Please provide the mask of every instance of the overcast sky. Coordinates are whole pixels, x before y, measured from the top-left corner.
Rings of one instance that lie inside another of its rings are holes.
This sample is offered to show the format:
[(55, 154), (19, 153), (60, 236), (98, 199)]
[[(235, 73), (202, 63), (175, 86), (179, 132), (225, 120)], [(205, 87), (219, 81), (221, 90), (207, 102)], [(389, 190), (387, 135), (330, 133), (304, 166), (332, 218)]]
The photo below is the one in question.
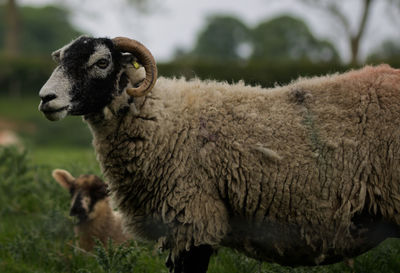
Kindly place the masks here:
[[(95, 36), (127, 36), (138, 40), (147, 45), (159, 61), (169, 60), (173, 55), (176, 48), (190, 48), (194, 44), (197, 33), (205, 26), (207, 16), (215, 14), (232, 14), (240, 18), (251, 27), (266, 19), (283, 13), (296, 15), (304, 19), (310, 26), (315, 35), (320, 38), (326, 38), (335, 44), (344, 59), (349, 59), (349, 50), (343, 38), (343, 32), (338, 25), (322, 12), (304, 6), (300, 0), (203, 0), (199, 1), (185, 0), (155, 0), (150, 12), (146, 13), (140, 12), (126, 4), (127, 0), (19, 0), (24, 4), (42, 5), (55, 2), (62, 3), (73, 8), (72, 19), (74, 24), (83, 31)], [(377, 0), (367, 29), (364, 46), (361, 50), (362, 55), (365, 55), (387, 38), (400, 41), (400, 31), (398, 26), (399, 20), (395, 21), (391, 16), (399, 18), (400, 14), (394, 14), (394, 9), (390, 9), (385, 0)], [(353, 28), (360, 18), (360, 0), (337, 0), (344, 3), (342, 7), (352, 20)]]

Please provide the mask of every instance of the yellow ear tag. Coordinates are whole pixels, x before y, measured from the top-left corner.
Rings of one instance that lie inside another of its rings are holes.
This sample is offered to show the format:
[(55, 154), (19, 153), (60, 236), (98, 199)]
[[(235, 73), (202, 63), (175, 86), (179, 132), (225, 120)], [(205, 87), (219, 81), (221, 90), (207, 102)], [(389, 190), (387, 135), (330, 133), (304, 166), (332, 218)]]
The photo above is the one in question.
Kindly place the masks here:
[(140, 68), (140, 64), (136, 61), (135, 62), (134, 60), (133, 65), (135, 69), (139, 69)]

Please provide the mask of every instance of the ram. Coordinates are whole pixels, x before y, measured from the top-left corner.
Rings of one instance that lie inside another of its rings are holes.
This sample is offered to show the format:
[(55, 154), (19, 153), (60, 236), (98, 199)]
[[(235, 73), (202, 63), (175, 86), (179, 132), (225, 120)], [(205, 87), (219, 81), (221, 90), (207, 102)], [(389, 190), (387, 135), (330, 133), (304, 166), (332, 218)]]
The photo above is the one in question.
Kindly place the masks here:
[[(386, 238), (399, 236), (400, 207), (400, 71), (387, 66), (369, 67), (341, 74), (297, 80), (286, 86), (269, 89), (247, 86), (243, 83), (231, 84), (209, 81), (157, 78), (156, 64), (148, 49), (136, 41), (125, 38), (114, 39), (81, 37), (52, 54), (59, 64), (40, 92), (41, 102), (39, 108), (49, 120), (59, 120), (68, 115), (83, 115), (93, 134), (93, 144), (104, 175), (108, 179), (113, 197), (125, 220), (128, 231), (150, 240), (162, 239), (170, 254), (166, 264), (172, 272), (206, 272), (213, 249), (221, 245), (235, 248), (254, 258), (292, 266), (329, 264), (358, 255), (374, 247)], [(127, 52), (137, 57), (146, 69), (146, 79), (136, 88), (128, 81)]]
[(114, 244), (121, 244), (132, 238), (123, 230), (121, 215), (112, 209), (108, 195), (107, 188), (107, 184), (98, 177), (94, 175), (81, 175), (76, 178), (67, 171), (60, 169), (55, 169), (52, 173), (53, 178), (65, 189), (69, 191), (71, 196), (70, 216), (77, 217), (77, 223), (74, 228), (75, 236), (78, 238), (79, 246), (86, 251), (92, 251), (96, 240), (100, 240), (106, 247), (110, 238)]

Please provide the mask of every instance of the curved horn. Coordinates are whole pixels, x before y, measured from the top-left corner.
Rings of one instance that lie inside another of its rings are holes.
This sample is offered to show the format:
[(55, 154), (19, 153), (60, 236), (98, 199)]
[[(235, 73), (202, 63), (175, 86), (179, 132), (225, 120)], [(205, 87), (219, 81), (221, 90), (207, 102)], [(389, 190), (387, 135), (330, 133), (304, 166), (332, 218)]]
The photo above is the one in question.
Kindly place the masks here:
[(144, 67), (146, 72), (146, 76), (144, 80), (140, 86), (136, 88), (127, 88), (126, 92), (131, 96), (138, 97), (146, 95), (153, 87), (157, 79), (157, 67), (154, 58), (149, 50), (143, 45), (138, 41), (123, 37), (117, 37), (112, 40), (117, 49), (122, 52), (126, 52), (131, 53), (137, 57), (139, 61)]

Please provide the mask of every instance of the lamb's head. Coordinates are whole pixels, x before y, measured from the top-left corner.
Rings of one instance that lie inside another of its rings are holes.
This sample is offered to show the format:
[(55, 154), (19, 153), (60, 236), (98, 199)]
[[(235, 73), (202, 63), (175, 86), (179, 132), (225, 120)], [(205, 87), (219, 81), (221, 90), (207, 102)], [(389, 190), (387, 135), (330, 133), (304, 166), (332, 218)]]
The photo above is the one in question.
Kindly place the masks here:
[(65, 170), (57, 169), (52, 172), (53, 178), (65, 189), (69, 191), (71, 196), (70, 215), (76, 217), (78, 220), (78, 225), (87, 222), (96, 218), (104, 212), (104, 209), (108, 209), (110, 205), (109, 204), (107, 188), (107, 184), (103, 182), (100, 178), (94, 175), (81, 175), (76, 178), (67, 171)]
[[(127, 38), (119, 37), (113, 39), (103, 38), (93, 38), (85, 36), (81, 36), (52, 54), (53, 58), (57, 65), (52, 74), (39, 93), (41, 100), (39, 108), (49, 120), (58, 120), (63, 118), (67, 115), (85, 115), (99, 112), (125, 90), (130, 95), (135, 97), (146, 95), (153, 87), (157, 78), (157, 68), (153, 57), (147, 48), (138, 42)], [(137, 79), (132, 79), (133, 61), (137, 59), (142, 64), (146, 72), (144, 80), (136, 87)]]

